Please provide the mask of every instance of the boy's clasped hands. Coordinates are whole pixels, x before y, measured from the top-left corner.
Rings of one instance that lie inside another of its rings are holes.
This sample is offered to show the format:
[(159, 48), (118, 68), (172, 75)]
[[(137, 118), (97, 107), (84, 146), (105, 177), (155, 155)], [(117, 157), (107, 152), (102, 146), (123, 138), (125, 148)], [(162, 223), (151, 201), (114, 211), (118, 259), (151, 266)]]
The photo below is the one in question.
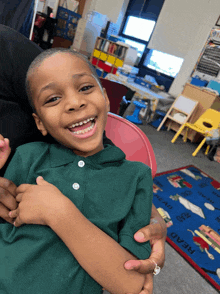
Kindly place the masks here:
[(17, 227), (21, 226), (23, 224), (34, 224), (45, 225), (49, 226), (51, 220), (53, 216), (57, 217), (57, 213), (60, 211), (60, 207), (61, 203), (67, 203), (71, 201), (60, 192), (58, 188), (44, 180), (40, 175), (36, 180), (37, 185), (27, 184), (23, 184), (19, 186), (16, 190), (17, 195), (16, 200), (19, 205), (17, 209), (9, 212), (9, 216), (14, 220), (13, 224)]

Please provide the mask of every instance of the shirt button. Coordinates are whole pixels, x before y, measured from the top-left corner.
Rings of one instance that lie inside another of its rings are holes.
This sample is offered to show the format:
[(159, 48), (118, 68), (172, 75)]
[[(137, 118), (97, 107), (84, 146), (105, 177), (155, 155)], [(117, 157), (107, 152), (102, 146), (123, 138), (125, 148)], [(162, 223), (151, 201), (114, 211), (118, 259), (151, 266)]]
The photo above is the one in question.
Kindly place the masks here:
[(80, 187), (81, 186), (77, 183), (74, 183), (72, 186), (74, 190), (78, 190)]
[(85, 163), (83, 160), (80, 160), (78, 163), (79, 168), (80, 167), (84, 167)]

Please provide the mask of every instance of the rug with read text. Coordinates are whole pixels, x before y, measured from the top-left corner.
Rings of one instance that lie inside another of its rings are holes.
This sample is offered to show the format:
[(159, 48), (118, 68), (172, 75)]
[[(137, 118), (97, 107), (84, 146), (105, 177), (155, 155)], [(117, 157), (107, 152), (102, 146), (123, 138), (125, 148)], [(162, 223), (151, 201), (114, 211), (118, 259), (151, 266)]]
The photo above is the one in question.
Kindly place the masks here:
[(182, 255), (193, 267), (217, 289), (220, 290), (220, 183), (215, 180), (194, 166), (186, 166), (178, 169), (165, 172), (156, 175), (154, 179), (154, 193), (153, 202), (167, 224), (168, 229), (167, 236), (168, 243)]

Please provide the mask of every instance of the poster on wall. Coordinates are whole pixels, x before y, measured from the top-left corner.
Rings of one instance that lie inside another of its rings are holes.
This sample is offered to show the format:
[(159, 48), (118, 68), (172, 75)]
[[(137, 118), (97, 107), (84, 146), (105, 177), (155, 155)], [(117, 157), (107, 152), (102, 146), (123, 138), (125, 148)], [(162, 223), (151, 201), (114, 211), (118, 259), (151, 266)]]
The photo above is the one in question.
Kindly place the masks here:
[(73, 41), (75, 35), (78, 22), (81, 17), (81, 15), (74, 12), (70, 10), (63, 7), (59, 6), (57, 12), (57, 19), (56, 36), (66, 39), (70, 41)]

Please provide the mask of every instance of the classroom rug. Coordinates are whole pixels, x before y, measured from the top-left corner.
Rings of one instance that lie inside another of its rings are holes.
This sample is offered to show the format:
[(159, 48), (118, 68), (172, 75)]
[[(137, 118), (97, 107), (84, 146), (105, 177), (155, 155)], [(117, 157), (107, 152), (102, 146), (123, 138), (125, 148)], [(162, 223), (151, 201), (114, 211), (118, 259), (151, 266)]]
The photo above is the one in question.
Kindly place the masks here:
[(216, 181), (205, 173), (194, 166), (190, 165), (173, 170), (157, 174), (154, 180), (153, 192), (154, 192), (153, 202), (167, 224), (168, 229), (167, 234), (167, 242), (182, 255), (193, 267), (217, 289), (220, 290), (220, 183)]

